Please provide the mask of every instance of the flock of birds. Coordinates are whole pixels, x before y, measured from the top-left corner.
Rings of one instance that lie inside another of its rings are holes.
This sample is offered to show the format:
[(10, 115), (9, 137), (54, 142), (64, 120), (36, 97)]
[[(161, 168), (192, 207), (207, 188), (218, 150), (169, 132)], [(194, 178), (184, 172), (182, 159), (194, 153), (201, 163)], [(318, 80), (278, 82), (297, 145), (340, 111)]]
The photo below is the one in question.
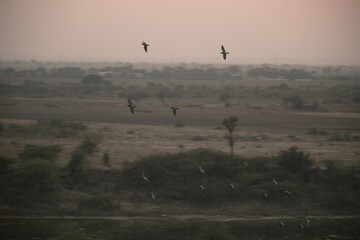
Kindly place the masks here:
[[(306, 227), (309, 230), (311, 221), (309, 217), (305, 216), (307, 217), (300, 218), (298, 226), (300, 233), (304, 233)], [(289, 201), (292, 201), (293, 197), (293, 193), (287, 190), (283, 190), (284, 194), (288, 197)], [(274, 178), (272, 178), (272, 183), (276, 191), (279, 190), (278, 187), (279, 182)], [(280, 228), (282, 232), (282, 234), (285, 234), (285, 224), (284, 222), (280, 220), (279, 223)], [(145, 182), (150, 183), (150, 179), (146, 176), (145, 171), (144, 169), (142, 173), (142, 178)], [(205, 170), (202, 166), (198, 166), (198, 170), (200, 174), (205, 176), (206, 175), (206, 171)], [(233, 182), (229, 183), (229, 188), (234, 190), (237, 189), (237, 183)], [(151, 198), (156, 201), (157, 196), (154, 191), (154, 189), (152, 189), (150, 193)], [(270, 198), (268, 193), (263, 193), (263, 198), (266, 203), (268, 202)], [(198, 187), (200, 191), (205, 192), (206, 188), (202, 183)]]
[[(131, 99), (128, 99), (128, 106), (130, 110), (130, 111), (134, 115), (136, 106)], [(222, 54), (224, 60), (226, 60), (227, 56), (227, 54), (229, 54), (229, 52), (227, 52), (224, 46), (222, 44), (221, 46), (221, 50), (220, 54)], [(174, 116), (178, 115), (177, 114), (177, 110), (181, 109), (180, 108), (176, 106), (172, 106), (171, 108)], [(143, 41), (142, 43), (145, 52), (148, 52), (149, 44)]]
[[(305, 227), (306, 228), (310, 228), (310, 225), (311, 221), (308, 217), (304, 217), (299, 220), (299, 224), (298, 226), (301, 233), (304, 232)], [(131, 113), (134, 114), (136, 106), (131, 99), (128, 99), (128, 106), (130, 110)], [(220, 54), (222, 55), (224, 60), (226, 60), (228, 53), (223, 45), (221, 45), (221, 50)], [(289, 201), (292, 201), (293, 197), (293, 193), (287, 190), (283, 190), (284, 194), (288, 197)], [(145, 171), (144, 169), (142, 173), (142, 178), (145, 182), (150, 183), (150, 179), (146, 176)], [(277, 191), (279, 182), (274, 178), (271, 180), (275, 190)], [(286, 232), (285, 231), (285, 224), (283, 221), (279, 221), (279, 225), (281, 229), (282, 233)], [(177, 112), (180, 108), (176, 106), (172, 106), (171, 108), (174, 116), (176, 116)], [(201, 166), (198, 166), (198, 170), (201, 175), (205, 175), (206, 173), (205, 169)], [(268, 193), (263, 193), (263, 199), (266, 203), (268, 202), (270, 198)], [(150, 193), (151, 198), (156, 201), (157, 196), (154, 191), (154, 189), (152, 189)], [(142, 44), (146, 53), (148, 50), (150, 46), (149, 44), (143, 41)], [(233, 182), (232, 182), (230, 183), (229, 184), (229, 188), (234, 190), (237, 188), (237, 184)], [(198, 187), (200, 191), (205, 192), (206, 188), (202, 183)]]

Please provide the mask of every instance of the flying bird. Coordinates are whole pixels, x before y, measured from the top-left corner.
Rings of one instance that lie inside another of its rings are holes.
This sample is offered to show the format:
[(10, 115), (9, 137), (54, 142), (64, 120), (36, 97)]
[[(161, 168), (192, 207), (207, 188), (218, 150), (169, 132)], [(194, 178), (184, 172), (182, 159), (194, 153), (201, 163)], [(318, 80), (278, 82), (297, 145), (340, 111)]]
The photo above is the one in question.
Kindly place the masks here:
[(173, 106), (171, 108), (173, 112), (174, 116), (176, 116), (177, 112), (178, 109), (179, 111), (179, 107)]
[(221, 54), (223, 55), (223, 59), (226, 60), (227, 54), (229, 54), (229, 52), (226, 52), (226, 51), (223, 45), (221, 47), (222, 52), (221, 50)]
[(134, 114), (134, 111), (136, 107), (136, 105), (134, 105), (132, 101), (130, 100), (132, 99), (128, 99), (128, 106), (132, 114)]
[(150, 46), (150, 45), (143, 41), (142, 44), (144, 47), (145, 52), (149, 51), (148, 50), (148, 46)]
[(149, 182), (151, 181), (145, 176), (145, 170), (143, 170), (142, 177), (144, 181)]

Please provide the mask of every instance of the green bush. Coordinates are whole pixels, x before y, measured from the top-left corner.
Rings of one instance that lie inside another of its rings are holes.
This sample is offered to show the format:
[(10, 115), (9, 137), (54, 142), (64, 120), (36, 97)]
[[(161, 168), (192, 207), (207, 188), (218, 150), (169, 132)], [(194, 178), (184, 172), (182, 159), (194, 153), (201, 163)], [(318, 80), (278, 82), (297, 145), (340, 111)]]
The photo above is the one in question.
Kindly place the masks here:
[(297, 147), (293, 146), (286, 150), (281, 151), (279, 155), (278, 156), (278, 165), (289, 171), (293, 173), (306, 172), (310, 170), (312, 166), (313, 162), (310, 158), (309, 154), (306, 153), (302, 151), (299, 151)]
[(79, 210), (84, 211), (92, 211), (96, 210), (101, 211), (113, 211), (119, 208), (119, 205), (112, 200), (109, 196), (101, 195), (97, 195), (99, 196), (88, 197), (90, 198), (81, 199), (79, 202)]
[(61, 145), (49, 145), (45, 146), (39, 145), (34, 145), (26, 144), (25, 146), (18, 155), (19, 158), (23, 160), (38, 159), (53, 161), (57, 159), (58, 155), (63, 149)]
[(23, 125), (11, 123), (12, 124), (7, 124), (3, 131), (0, 131), (0, 134), (7, 136), (26, 137), (70, 137), (77, 136), (81, 132), (87, 130), (88, 128), (87, 126), (81, 123), (75, 122), (66, 122), (62, 120), (56, 119), (48, 121), (41, 121), (34, 124), (27, 125)]
[(0, 175), (5, 174), (11, 171), (12, 169), (11, 165), (14, 163), (14, 160), (11, 159), (3, 156), (0, 156)]
[(65, 171), (67, 172), (68, 176), (71, 176), (74, 181), (81, 179), (85, 174), (88, 168), (88, 164), (86, 159), (87, 155), (91, 154), (95, 151), (96, 151), (97, 144), (99, 143), (99, 138), (92, 136), (86, 136), (82, 141), (76, 148), (72, 153), (71, 158), (67, 165), (66, 164)]
[(87, 74), (89, 75), (85, 75), (81, 80), (82, 85), (83, 84), (92, 85), (98, 86), (103, 83), (103, 80), (102, 76), (101, 76), (97, 74)]
[(60, 186), (59, 173), (57, 166), (53, 163), (45, 160), (35, 160), (31, 161), (28, 161), (21, 163), (13, 174), (11, 174), (7, 180), (7, 186), (12, 189), (18, 192), (18, 194), (22, 194), (31, 192), (40, 193), (49, 193), (53, 192)]

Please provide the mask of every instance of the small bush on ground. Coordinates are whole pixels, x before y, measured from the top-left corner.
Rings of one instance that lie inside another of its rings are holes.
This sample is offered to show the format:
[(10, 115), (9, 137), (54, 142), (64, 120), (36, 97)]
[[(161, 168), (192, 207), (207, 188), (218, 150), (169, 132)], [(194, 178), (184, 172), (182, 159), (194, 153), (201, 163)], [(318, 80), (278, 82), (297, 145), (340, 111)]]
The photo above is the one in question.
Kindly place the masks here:
[(39, 159), (53, 161), (57, 159), (58, 155), (63, 149), (61, 145), (49, 145), (45, 146), (39, 145), (34, 145), (26, 144), (24, 148), (22, 149), (18, 155), (19, 158), (23, 160)]

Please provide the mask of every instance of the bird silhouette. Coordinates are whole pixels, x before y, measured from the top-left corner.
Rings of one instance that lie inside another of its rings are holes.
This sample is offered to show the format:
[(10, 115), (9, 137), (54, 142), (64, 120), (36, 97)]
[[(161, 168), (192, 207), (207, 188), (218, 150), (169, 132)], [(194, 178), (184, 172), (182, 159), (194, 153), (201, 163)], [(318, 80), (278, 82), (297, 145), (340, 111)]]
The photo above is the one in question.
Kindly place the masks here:
[(149, 51), (148, 50), (148, 48), (150, 45), (143, 41), (142, 44), (144, 47), (145, 52)]
[(221, 54), (223, 55), (223, 59), (226, 60), (227, 54), (229, 54), (229, 52), (226, 52), (226, 51), (223, 45), (221, 47), (222, 52), (221, 50)]
[(174, 116), (176, 116), (177, 112), (178, 109), (179, 111), (179, 107), (173, 106), (171, 108), (173, 112)]
[(136, 105), (134, 105), (132, 101), (130, 100), (132, 99), (128, 99), (128, 106), (132, 114), (134, 114), (134, 111), (136, 107)]

